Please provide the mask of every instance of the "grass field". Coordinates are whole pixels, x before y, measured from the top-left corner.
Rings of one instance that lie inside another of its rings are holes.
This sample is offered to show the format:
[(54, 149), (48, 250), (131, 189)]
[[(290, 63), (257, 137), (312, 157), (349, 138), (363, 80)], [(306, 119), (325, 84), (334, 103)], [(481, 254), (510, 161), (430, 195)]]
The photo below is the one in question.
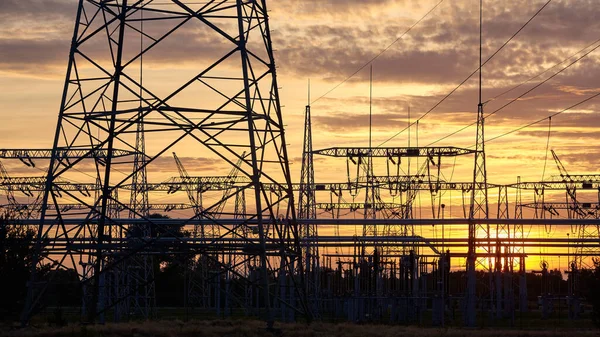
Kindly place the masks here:
[(302, 337), (316, 336), (323, 337), (357, 337), (361, 336), (376, 337), (400, 336), (417, 337), (442, 336), (452, 337), (467, 336), (481, 336), (488, 337), (497, 336), (508, 337), (529, 336), (534, 337), (567, 336), (571, 337), (582, 336), (600, 336), (600, 329), (559, 329), (549, 328), (545, 330), (484, 329), (446, 329), (411, 327), (387, 325), (358, 325), (346, 323), (338, 324), (327, 323), (295, 324), (277, 323), (274, 331), (267, 331), (264, 322), (253, 320), (214, 320), (185, 322), (177, 320), (173, 321), (160, 321), (110, 324), (89, 326), (77, 325), (72, 325), (60, 328), (39, 328), (33, 327), (11, 330), (6, 327), (0, 332), (1, 336), (20, 337), (56, 337), (61, 336), (84, 337), (102, 337), (106, 336), (129, 337), (189, 337), (215, 336), (234, 337), (262, 337), (279, 336)]

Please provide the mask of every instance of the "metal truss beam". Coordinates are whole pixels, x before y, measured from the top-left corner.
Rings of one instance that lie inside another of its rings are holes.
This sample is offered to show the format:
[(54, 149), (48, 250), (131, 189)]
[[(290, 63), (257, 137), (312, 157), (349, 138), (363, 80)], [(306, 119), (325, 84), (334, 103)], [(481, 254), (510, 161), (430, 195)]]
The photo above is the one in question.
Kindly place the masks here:
[(333, 157), (354, 158), (364, 157), (365, 158), (369, 156), (383, 158), (421, 157), (433, 158), (434, 157), (451, 157), (471, 154), (475, 154), (475, 150), (463, 148), (451, 147), (376, 147), (372, 148), (366, 147), (332, 147), (329, 148), (314, 150), (313, 154)]

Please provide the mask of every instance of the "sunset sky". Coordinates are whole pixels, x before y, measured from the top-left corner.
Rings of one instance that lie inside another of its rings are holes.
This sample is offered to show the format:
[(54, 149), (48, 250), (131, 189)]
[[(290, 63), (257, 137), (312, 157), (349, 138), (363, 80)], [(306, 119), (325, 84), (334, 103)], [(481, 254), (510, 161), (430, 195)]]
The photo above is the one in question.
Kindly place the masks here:
[[(310, 78), (315, 149), (336, 146), (368, 146), (369, 66), (344, 81), (393, 42), (440, 1), (426, 0), (272, 0), (268, 2), (283, 113), (294, 182), (299, 180), (304, 108), (307, 103), (307, 83)], [(600, 51), (592, 49), (600, 45), (599, 5), (595, 0), (560, 1), (553, 0), (518, 35), (483, 68), (483, 101), (492, 100), (483, 108), (486, 113), (495, 111), (568, 65), (586, 52), (590, 53), (561, 73), (486, 120), (486, 138), (490, 139), (558, 112), (600, 92)], [(77, 5), (75, 0), (3, 0), (0, 4), (0, 117), (0, 148), (50, 148), (55, 130)], [(378, 146), (392, 137), (384, 146), (408, 146), (408, 131), (395, 135), (407, 126), (409, 105), (411, 122), (428, 111), (478, 67), (479, 27), (479, 0), (447, 0), (373, 62), (373, 144)], [(545, 178), (559, 174), (547, 147), (556, 151), (570, 173), (596, 173), (600, 152), (597, 142), (600, 131), (600, 120), (597, 115), (600, 97), (552, 118), (550, 137), (548, 120), (486, 143), (488, 180), (493, 183), (514, 183), (519, 175), (525, 181), (540, 181), (545, 168)], [(476, 141), (474, 126), (437, 143), (441, 138), (476, 121), (478, 76), (474, 76), (418, 123), (420, 128), (410, 128), (411, 145), (472, 147)], [(487, 59), (548, 1), (497, 1), (483, 0), (483, 60)], [(174, 43), (146, 67), (167, 81), (187, 78), (196, 61), (222, 53), (211, 38), (191, 32), (181, 44)], [(346, 160), (318, 158), (315, 162), (316, 181), (344, 181), (346, 177)], [(471, 181), (473, 160), (469, 157), (443, 162), (444, 175), (456, 181)], [(204, 174), (206, 161), (191, 148), (176, 150), (192, 174)], [(173, 161), (168, 157), (151, 180), (156, 181), (178, 174)], [(35, 175), (42, 174), (25, 170), (21, 163), (5, 162), (10, 173)], [(542, 75), (501, 96), (496, 97), (548, 69)], [(384, 159), (375, 170), (380, 173), (386, 172)], [(597, 194), (592, 194), (587, 201), (597, 202)]]
[[(307, 80), (311, 80), (313, 101), (345, 79), (392, 42), (439, 1), (312, 1), (269, 1), (281, 99), (293, 163), (300, 156), (302, 139), (302, 116), (307, 99)], [(3, 147), (50, 147), (59, 106), (77, 4), (71, 0), (25, 1), (9, 0), (1, 3), (0, 14), (3, 24), (0, 30), (0, 101), (2, 105), (0, 135)], [(478, 1), (444, 1), (424, 20), (373, 63), (373, 104), (374, 144), (378, 145), (404, 128), (407, 123), (407, 105), (411, 107), (412, 120), (426, 112), (478, 67)], [(483, 97), (486, 101), (534, 76), (587, 46), (597, 47), (597, 10), (591, 1), (553, 1), (483, 69)], [(487, 120), (486, 135), (488, 139), (566, 108), (598, 92), (599, 57), (595, 50), (562, 73)], [(368, 145), (368, 120), (369, 68), (365, 68), (347, 82), (313, 104), (314, 148), (337, 145)], [(494, 182), (513, 182), (518, 174), (525, 179), (536, 180), (542, 177), (548, 126), (547, 121), (489, 143), (487, 149), (490, 180)], [(594, 143), (598, 130), (596, 111), (597, 101), (593, 100), (552, 119), (550, 145), (572, 172), (595, 172), (598, 151)], [(426, 145), (475, 121), (477, 81), (476, 75), (419, 123), (419, 145)], [(547, 1), (484, 1), (484, 60), (495, 51)], [(182, 45), (180, 50), (166, 54), (159, 64), (152, 65), (182, 74), (198, 55), (194, 51), (210, 49), (210, 41), (203, 41), (199, 36), (196, 45)], [(521, 87), (486, 105), (485, 112), (493, 111), (567, 65), (568, 61)], [(468, 147), (474, 144), (475, 127), (470, 128), (437, 144)], [(408, 132), (404, 132), (385, 145), (406, 146)], [(467, 178), (471, 170), (457, 170), (461, 177)], [(411, 135), (416, 145), (416, 127)], [(555, 174), (552, 162), (547, 172)]]

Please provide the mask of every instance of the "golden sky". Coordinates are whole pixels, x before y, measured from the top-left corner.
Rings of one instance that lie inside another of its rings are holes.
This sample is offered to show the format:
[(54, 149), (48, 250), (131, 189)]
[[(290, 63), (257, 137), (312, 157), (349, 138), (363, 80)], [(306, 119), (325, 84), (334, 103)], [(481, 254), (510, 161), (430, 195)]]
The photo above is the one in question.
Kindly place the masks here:
[[(282, 0), (269, 2), (281, 97), (291, 156), (295, 164), (300, 155), (302, 139), (302, 116), (307, 99), (306, 81), (311, 78), (313, 101), (342, 81), (393, 41), (430, 9), (438, 1), (359, 1), (317, 0), (297, 1)], [(3, 147), (47, 147), (51, 144), (64, 78), (77, 1), (56, 0), (44, 1), (26, 1), (8, 0), (1, 3), (0, 54), (0, 100), (2, 107), (0, 130)], [(424, 20), (373, 63), (373, 106), (374, 144), (379, 144), (404, 128), (407, 122), (407, 105), (411, 107), (411, 120), (422, 115), (477, 68), (478, 26), (478, 1), (448, 1), (443, 3)], [(598, 24), (592, 1), (553, 1), (508, 45), (483, 68), (483, 100), (488, 100), (528, 79), (596, 41), (595, 29)], [(485, 137), (490, 138), (561, 110), (597, 92), (598, 54), (594, 51), (565, 71), (487, 120)], [(349, 81), (316, 102), (313, 107), (314, 148), (336, 145), (367, 145), (368, 117), (369, 71), (367, 66)], [(487, 149), (490, 180), (501, 183), (514, 181), (517, 174), (526, 179), (539, 179), (543, 170), (548, 123), (542, 123), (489, 143)], [(597, 135), (596, 100), (553, 118), (550, 145), (573, 172), (595, 171), (596, 147), (593, 141)], [(419, 123), (419, 145), (426, 145), (475, 121), (477, 80), (475, 76)], [(546, 1), (484, 1), (484, 60), (490, 55), (539, 9)], [(196, 43), (181, 43), (178, 50), (169, 49), (148, 68), (171, 82), (184, 77), (194, 70), (195, 58), (211, 57), (211, 52), (219, 53), (218, 42), (200, 34), (186, 37)], [(485, 112), (493, 111), (565, 66), (568, 62), (486, 105)], [(471, 127), (437, 144), (467, 147), (474, 144), (475, 127)], [(408, 133), (404, 132), (385, 145), (407, 146)], [(460, 177), (469, 178), (469, 170), (456, 170)], [(416, 128), (412, 128), (412, 143), (416, 144)], [(553, 174), (554, 164), (547, 171)], [(194, 157), (192, 152), (182, 157)]]
[[(299, 179), (304, 107), (307, 102), (307, 80), (311, 81), (312, 108), (314, 148), (368, 145), (369, 67), (364, 68), (339, 87), (322, 97), (394, 41), (438, 2), (429, 0), (270, 0), (270, 20), (291, 166), (294, 182)], [(50, 148), (54, 135), (77, 4), (74, 0), (3, 0), (0, 4), (0, 110), (0, 148)], [(406, 127), (410, 105), (410, 122), (422, 116), (478, 67), (478, 38), (479, 0), (445, 0), (430, 15), (373, 62), (373, 145), (379, 145)], [(483, 68), (483, 97), (486, 113), (497, 110), (598, 45), (598, 6), (595, 0), (562, 1), (554, 0), (540, 14)], [(554, 117), (550, 130), (548, 120), (486, 143), (488, 180), (493, 183), (513, 183), (519, 175), (525, 181), (535, 181), (558, 173), (547, 147), (556, 151), (570, 173), (596, 173), (600, 154), (597, 144), (600, 128), (597, 98)], [(600, 91), (600, 51), (593, 51), (567, 69), (486, 120), (486, 138), (490, 139), (565, 109)], [(477, 109), (477, 79), (475, 75), (440, 105), (409, 130), (411, 146), (426, 145), (470, 147), (475, 143), (475, 127), (471, 126), (457, 134), (438, 142), (443, 137), (474, 122)], [(200, 30), (192, 30), (183, 33), (146, 61), (145, 71), (152, 75), (148, 83), (164, 90), (190, 77), (202, 63), (223, 53), (218, 40)], [(546, 1), (485, 1), (483, 16), (483, 59), (487, 59), (527, 21)], [(217, 169), (210, 157), (189, 146), (182, 146), (176, 150), (191, 174), (208, 175)], [(342, 181), (346, 179), (346, 160), (318, 158), (315, 162), (316, 181)], [(456, 181), (472, 180), (472, 156), (443, 162), (443, 175)], [(178, 174), (173, 161), (168, 156), (148, 174), (153, 182)], [(39, 171), (25, 169), (20, 162), (6, 164), (11, 174), (40, 175)], [(405, 131), (387, 142), (385, 146), (408, 146), (409, 132)], [(376, 173), (384, 174), (386, 161), (376, 162)], [(596, 193), (584, 197), (597, 203)], [(460, 196), (445, 195), (458, 203)], [(541, 73), (540, 77), (516, 86)], [(568, 61), (552, 67), (575, 54)]]

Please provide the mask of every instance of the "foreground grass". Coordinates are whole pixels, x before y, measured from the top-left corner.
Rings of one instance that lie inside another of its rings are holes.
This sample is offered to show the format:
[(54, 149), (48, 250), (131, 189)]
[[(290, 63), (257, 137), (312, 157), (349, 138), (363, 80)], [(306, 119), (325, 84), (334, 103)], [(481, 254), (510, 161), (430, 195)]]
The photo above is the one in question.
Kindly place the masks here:
[(269, 337), (273, 336), (306, 337), (357, 337), (361, 336), (378, 337), (398, 336), (417, 337), (442, 336), (446, 337), (473, 336), (479, 336), (490, 337), (494, 336), (511, 337), (529, 336), (533, 337), (568, 336), (572, 337), (581, 336), (600, 336), (600, 330), (564, 330), (560, 329), (538, 330), (510, 330), (486, 329), (482, 330), (422, 328), (386, 325), (358, 325), (347, 323), (336, 324), (326, 323), (315, 323), (310, 325), (277, 323), (275, 331), (266, 331), (264, 322), (244, 320), (213, 320), (209, 321), (160, 321), (110, 324), (89, 326), (73, 325), (60, 328), (40, 328), (32, 327), (16, 330), (6, 330), (0, 331), (0, 335), (14, 337), (56, 337), (61, 336), (84, 337), (103, 337), (107, 336), (128, 337), (210, 337), (214, 336), (247, 337)]

